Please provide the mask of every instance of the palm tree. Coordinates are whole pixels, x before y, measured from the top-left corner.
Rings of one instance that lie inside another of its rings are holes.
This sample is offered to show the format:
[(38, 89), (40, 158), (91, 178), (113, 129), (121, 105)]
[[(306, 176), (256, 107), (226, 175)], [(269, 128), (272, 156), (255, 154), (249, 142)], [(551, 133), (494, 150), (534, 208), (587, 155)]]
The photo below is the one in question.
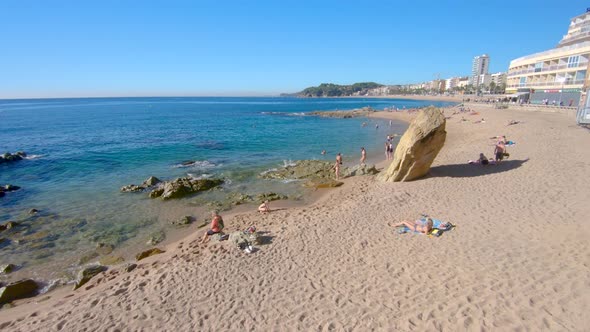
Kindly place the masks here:
[(495, 94), (497, 86), (495, 82), (491, 81), (493, 82), (490, 82), (489, 87), (490, 93)]

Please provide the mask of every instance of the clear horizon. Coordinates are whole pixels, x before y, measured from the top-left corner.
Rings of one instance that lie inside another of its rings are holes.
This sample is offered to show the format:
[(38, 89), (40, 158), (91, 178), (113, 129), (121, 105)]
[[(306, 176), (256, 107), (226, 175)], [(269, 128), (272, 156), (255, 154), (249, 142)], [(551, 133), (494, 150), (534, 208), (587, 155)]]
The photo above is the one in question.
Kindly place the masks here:
[(231, 97), (277, 96), (282, 93), (292, 93), (323, 83), (348, 84), (359, 82), (374, 82), (387, 85), (417, 83), (434, 79), (469, 75), (473, 57), (484, 53), (490, 55), (490, 72), (506, 71), (512, 59), (553, 48), (565, 33), (571, 18), (585, 12), (587, 6), (581, 1), (542, 4), (529, 0), (514, 3), (502, 0), (492, 4), (456, 2), (452, 4), (425, 0), (404, 4), (378, 1), (363, 5), (329, 1), (319, 3), (302, 1), (277, 3), (270, 1), (222, 4), (206, 1), (197, 2), (179, 1), (173, 3), (104, 1), (99, 4), (83, 4), (60, 1), (30, 5), (27, 1), (0, 4), (0, 30), (11, 32), (0, 35), (3, 50), (0, 54), (0, 99), (111, 97)]

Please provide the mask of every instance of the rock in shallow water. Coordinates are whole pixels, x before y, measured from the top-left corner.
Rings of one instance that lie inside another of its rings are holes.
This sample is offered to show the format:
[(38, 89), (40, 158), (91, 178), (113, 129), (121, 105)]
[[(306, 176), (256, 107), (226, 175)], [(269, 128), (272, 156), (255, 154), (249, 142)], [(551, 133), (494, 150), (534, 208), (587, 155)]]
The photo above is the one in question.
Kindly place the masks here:
[(260, 202), (263, 202), (267, 200), (270, 201), (280, 200), (284, 200), (288, 199), (288, 196), (282, 194), (271, 192), (267, 193), (262, 193), (256, 196), (256, 200)]
[(161, 242), (165, 239), (165, 235), (164, 231), (158, 231), (156, 232), (155, 232), (150, 235), (148, 240), (146, 244), (149, 245), (155, 245)]
[(190, 194), (208, 190), (222, 184), (224, 180), (216, 179), (197, 179), (199, 180), (188, 178), (178, 178), (174, 180), (169, 182), (164, 182), (163, 191), (160, 197), (164, 200), (184, 197)]
[(103, 257), (99, 260), (99, 264), (107, 266), (112, 265), (116, 265), (124, 262), (124, 258), (119, 256), (116, 256), (111, 255)]
[(0, 266), (0, 273), (3, 274), (7, 274), (12, 272), (17, 267), (13, 264), (9, 263), (10, 264), (7, 264)]
[(169, 222), (173, 225), (178, 226), (182, 226), (187, 225), (192, 223), (194, 219), (192, 216), (185, 216), (177, 220), (176, 220)]
[(4, 304), (12, 301), (18, 299), (34, 296), (39, 286), (36, 282), (30, 279), (26, 279), (11, 283), (1, 288), (0, 289), (0, 304)]

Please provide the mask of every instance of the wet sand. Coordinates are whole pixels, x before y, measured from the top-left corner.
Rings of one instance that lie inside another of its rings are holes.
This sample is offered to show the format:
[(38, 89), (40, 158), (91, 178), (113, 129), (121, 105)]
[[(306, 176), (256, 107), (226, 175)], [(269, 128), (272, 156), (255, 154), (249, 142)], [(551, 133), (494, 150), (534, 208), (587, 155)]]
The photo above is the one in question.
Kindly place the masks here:
[[(228, 232), (244, 229), (253, 223), (263, 234), (263, 243), (251, 254), (243, 253), (227, 242), (198, 244), (203, 229), (189, 228), (187, 237), (166, 247), (166, 253), (140, 261), (137, 268), (129, 273), (113, 268), (75, 292), (63, 290), (16, 303), (17, 307), (0, 310), (0, 329), (15, 331), (145, 330), (150, 331), (298, 330), (411, 331), (500, 331), (514, 330), (581, 331), (590, 330), (590, 319), (585, 310), (590, 304), (590, 232), (588, 228), (590, 177), (585, 175), (590, 167), (590, 132), (575, 125), (575, 119), (565, 114), (516, 110), (496, 110), (486, 105), (470, 105), (479, 115), (458, 114), (447, 120), (447, 141), (426, 178), (406, 183), (381, 183), (370, 177), (348, 178), (342, 187), (330, 190), (310, 206), (285, 208), (266, 215), (248, 211), (224, 216)], [(421, 212), (458, 225), (455, 229), (438, 238), (411, 234), (397, 234), (390, 224), (418, 217)], [(491, 158), (494, 141), (488, 137), (503, 135), (518, 144), (508, 148), (510, 158), (495, 166), (468, 165), (467, 160), (476, 159), (481, 151)], [(400, 119), (407, 114), (381, 111), (375, 116)], [(520, 121), (518, 125), (506, 126), (510, 120)], [(486, 123), (473, 123), (485, 117)]]

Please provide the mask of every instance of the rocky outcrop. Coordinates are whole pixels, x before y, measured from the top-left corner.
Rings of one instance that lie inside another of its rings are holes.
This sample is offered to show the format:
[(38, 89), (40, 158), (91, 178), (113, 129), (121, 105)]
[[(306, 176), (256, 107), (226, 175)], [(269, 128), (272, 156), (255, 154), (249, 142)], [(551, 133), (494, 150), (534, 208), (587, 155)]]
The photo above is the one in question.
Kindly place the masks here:
[(110, 244), (102, 243), (98, 243), (95, 250), (97, 254), (102, 255), (108, 255), (112, 253), (114, 249), (114, 246)]
[(186, 177), (164, 182), (152, 176), (139, 185), (130, 184), (121, 188), (121, 192), (142, 192), (150, 189), (149, 198), (155, 198), (160, 197), (164, 200), (183, 197), (195, 193), (213, 188), (223, 183), (223, 180), (219, 179), (194, 179)]
[(7, 264), (0, 266), (0, 274), (8, 274), (15, 270), (16, 268), (17, 267), (13, 264), (9, 263), (10, 264)]
[(171, 221), (170, 223), (173, 225), (178, 226), (182, 226), (191, 224), (194, 220), (195, 219), (191, 216), (184, 216), (178, 220)]
[[(334, 176), (333, 163), (328, 161), (308, 160), (300, 160), (295, 163), (295, 165), (290, 165), (280, 169), (272, 170), (262, 173), (259, 177), (266, 179), (295, 180), (314, 178), (331, 178)], [(340, 169), (341, 174), (346, 174), (347, 168), (342, 166)]]
[(76, 282), (73, 289), (75, 290), (79, 288), (85, 284), (92, 278), (102, 272), (106, 271), (107, 267), (100, 265), (97, 265), (93, 266), (89, 266), (82, 269), (78, 274)]
[(99, 262), (102, 265), (108, 266), (112, 265), (116, 265), (124, 262), (124, 258), (120, 256), (108, 255), (110, 256), (105, 256), (100, 259)]
[(349, 169), (344, 175), (346, 177), (354, 176), (367, 175), (374, 175), (380, 172), (376, 169), (375, 165), (371, 165), (361, 164), (362, 165), (357, 165)]
[(0, 289), (0, 304), (4, 304), (15, 300), (33, 296), (36, 295), (36, 291), (38, 290), (39, 286), (36, 282), (30, 279), (26, 279), (11, 283), (1, 288)]
[(344, 111), (317, 111), (311, 112), (308, 114), (315, 116), (333, 118), (344, 118), (367, 117), (372, 113), (376, 111), (370, 107), (362, 107), (364, 108)]
[(138, 261), (151, 256), (159, 254), (166, 252), (158, 248), (153, 248), (148, 250), (147, 250), (140, 253), (136, 255), (136, 260)]
[(144, 181), (141, 185), (136, 185), (132, 184), (128, 185), (125, 186), (120, 189), (121, 192), (142, 192), (156, 185), (161, 182), (159, 179), (153, 176), (150, 176), (149, 178)]
[(9, 221), (3, 224), (0, 224), (0, 232), (7, 230), (9, 230), (19, 225), (19, 223), (13, 221)]
[(325, 188), (331, 188), (338, 187), (344, 184), (343, 182), (332, 179), (313, 178), (304, 184), (307, 187), (318, 189)]
[(146, 244), (152, 246), (164, 241), (165, 237), (165, 235), (164, 231), (158, 231), (151, 234), (150, 235)]
[(248, 232), (238, 231), (230, 234), (229, 239), (230, 243), (232, 243), (237, 247), (243, 250), (245, 246), (252, 245), (260, 244), (260, 237), (259, 233), (255, 232)]
[[(162, 188), (163, 190), (159, 196), (164, 200), (176, 198), (181, 198), (194, 193), (205, 191), (218, 186), (222, 184), (224, 180), (218, 179), (193, 179), (188, 177), (186, 178), (178, 178), (172, 181), (165, 182)], [(156, 195), (150, 195), (150, 197), (159, 197)]]
[(134, 270), (138, 265), (134, 263), (128, 263), (123, 266), (123, 270), (128, 273)]
[(409, 127), (401, 138), (394, 154), (394, 159), (390, 166), (378, 176), (381, 180), (390, 182), (405, 181), (410, 181), (421, 177), (427, 174), (435, 158), (443, 146), (446, 138), (446, 133), (445, 129), (446, 121), (444, 116), (440, 110), (434, 107), (430, 107), (420, 111)]
[(269, 201), (284, 200), (288, 199), (288, 196), (282, 194), (271, 192), (267, 193), (264, 193), (258, 194), (255, 199), (259, 202)]
[(5, 193), (8, 192), (15, 191), (20, 189), (20, 187), (14, 185), (8, 184), (4, 185), (6, 186), (0, 186), (0, 197), (6, 196), (5, 195)]
[(8, 152), (1, 155), (0, 156), (0, 164), (13, 162), (21, 160), (27, 156), (26, 152), (20, 151), (13, 154), (9, 153)]

